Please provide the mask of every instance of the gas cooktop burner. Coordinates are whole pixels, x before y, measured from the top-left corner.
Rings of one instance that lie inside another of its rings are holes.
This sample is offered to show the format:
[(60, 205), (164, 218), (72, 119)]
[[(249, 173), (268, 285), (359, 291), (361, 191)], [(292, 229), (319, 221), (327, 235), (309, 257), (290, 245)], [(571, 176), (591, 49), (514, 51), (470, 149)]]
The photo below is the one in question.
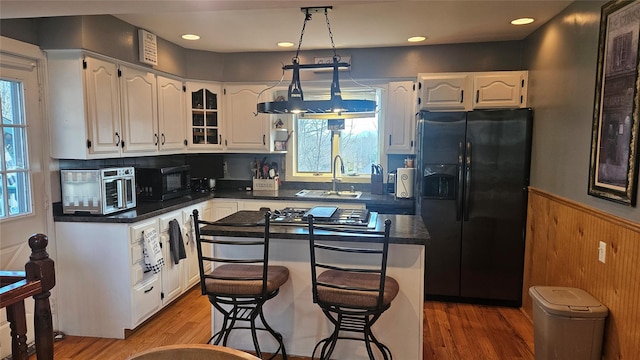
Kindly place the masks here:
[(378, 214), (377, 212), (371, 212), (366, 209), (344, 209), (328, 206), (321, 206), (312, 208), (299, 208), (289, 207), (273, 211), (270, 220), (272, 223), (280, 225), (292, 225), (305, 226), (307, 223), (307, 215), (310, 213), (314, 215), (314, 223), (328, 225), (343, 227), (347, 226), (375, 228)]

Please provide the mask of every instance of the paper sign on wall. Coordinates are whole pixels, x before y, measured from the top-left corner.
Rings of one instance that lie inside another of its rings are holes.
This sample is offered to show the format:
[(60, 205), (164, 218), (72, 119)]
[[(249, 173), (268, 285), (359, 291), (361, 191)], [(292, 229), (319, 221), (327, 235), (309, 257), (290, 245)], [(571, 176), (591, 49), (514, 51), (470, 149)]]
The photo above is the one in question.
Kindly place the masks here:
[(157, 65), (157, 39), (156, 35), (140, 28), (138, 31), (139, 49), (139, 60), (140, 62), (152, 65)]

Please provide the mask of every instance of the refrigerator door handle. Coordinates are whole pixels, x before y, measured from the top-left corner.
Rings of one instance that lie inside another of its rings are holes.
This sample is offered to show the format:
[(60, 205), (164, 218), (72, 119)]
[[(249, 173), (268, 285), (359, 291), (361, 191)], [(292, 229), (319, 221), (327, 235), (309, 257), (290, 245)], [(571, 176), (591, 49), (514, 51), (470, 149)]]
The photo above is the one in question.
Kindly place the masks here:
[(465, 196), (464, 205), (464, 221), (468, 221), (469, 219), (470, 198), (470, 194), (471, 174), (472, 150), (472, 144), (469, 140), (466, 145), (466, 150), (465, 181), (464, 198)]
[(461, 220), (462, 203), (463, 189), (464, 191), (463, 184), (463, 155), (464, 151), (462, 142), (459, 142), (458, 165), (458, 189), (456, 199), (456, 222)]

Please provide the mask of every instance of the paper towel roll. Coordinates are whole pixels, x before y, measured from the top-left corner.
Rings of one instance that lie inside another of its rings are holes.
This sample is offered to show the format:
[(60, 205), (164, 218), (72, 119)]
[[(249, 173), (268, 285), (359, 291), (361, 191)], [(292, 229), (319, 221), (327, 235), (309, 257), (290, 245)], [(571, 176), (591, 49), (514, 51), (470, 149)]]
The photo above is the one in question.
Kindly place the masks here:
[(414, 198), (414, 183), (416, 168), (397, 168), (396, 187), (396, 198)]

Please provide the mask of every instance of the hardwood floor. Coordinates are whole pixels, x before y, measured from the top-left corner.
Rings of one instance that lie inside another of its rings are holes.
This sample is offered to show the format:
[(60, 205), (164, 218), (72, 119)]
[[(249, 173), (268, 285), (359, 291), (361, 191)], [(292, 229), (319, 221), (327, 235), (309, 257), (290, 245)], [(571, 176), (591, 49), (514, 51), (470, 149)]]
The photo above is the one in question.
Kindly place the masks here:
[[(464, 304), (427, 301), (424, 306), (425, 321), (423, 360), (513, 360), (520, 359), (533, 360), (533, 330), (531, 322), (520, 309)], [(205, 343), (210, 337), (210, 307), (206, 297), (200, 295), (199, 288), (195, 287), (169, 307), (153, 318), (124, 340), (69, 336), (62, 340), (54, 342), (54, 356), (56, 360), (123, 360), (140, 351), (157, 346), (186, 343)], [(289, 356), (290, 360), (301, 360), (310, 358)], [(34, 354), (30, 359), (36, 359)]]

